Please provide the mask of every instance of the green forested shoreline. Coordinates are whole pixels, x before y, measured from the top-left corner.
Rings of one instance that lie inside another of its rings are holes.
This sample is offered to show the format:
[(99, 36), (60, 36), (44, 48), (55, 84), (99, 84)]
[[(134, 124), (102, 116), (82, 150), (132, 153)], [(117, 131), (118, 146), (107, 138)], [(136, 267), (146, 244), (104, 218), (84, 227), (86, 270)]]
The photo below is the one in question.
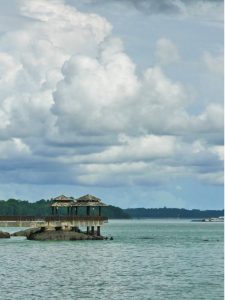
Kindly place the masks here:
[[(109, 205), (111, 206), (101, 208), (103, 209), (102, 214), (112, 219), (118, 219), (141, 218), (201, 218), (218, 217), (224, 215), (224, 210), (207, 210), (203, 211), (196, 209), (189, 210), (185, 209), (171, 208), (141, 208), (123, 209)], [(51, 200), (42, 199), (36, 202), (32, 202), (15, 199), (10, 199), (6, 200), (0, 200), (0, 215), (11, 216), (19, 215), (23, 216), (27, 215), (32, 216), (46, 216), (51, 214), (50, 205)], [(86, 210), (80, 208), (79, 214), (84, 215)], [(66, 209), (61, 211), (62, 215), (66, 214)], [(97, 213), (97, 209), (91, 212), (93, 214)]]
[(124, 209), (124, 213), (125, 212), (132, 218), (194, 218), (192, 219), (198, 218), (202, 218), (219, 217), (224, 215), (224, 210), (204, 210), (204, 211), (197, 209), (191, 209), (191, 210), (180, 208), (182, 209), (176, 208), (169, 208), (163, 207), (165, 208), (140, 208)]
[[(47, 216), (51, 214), (50, 202), (52, 201), (43, 199), (40, 200), (32, 203), (28, 201), (24, 201), (16, 199), (9, 199), (7, 200), (0, 200), (0, 215), (12, 216), (19, 215), (23, 216), (27, 215), (32, 216)], [(102, 210), (102, 214), (108, 217), (108, 218), (119, 219), (127, 219), (131, 217), (119, 207), (111, 206), (107, 206), (109, 207), (103, 207)], [(83, 208), (79, 208), (79, 215), (84, 215), (85, 213), (85, 209)], [(60, 214), (62, 215), (66, 215), (67, 213), (66, 209), (60, 209)], [(97, 210), (93, 210), (91, 214), (97, 214)]]

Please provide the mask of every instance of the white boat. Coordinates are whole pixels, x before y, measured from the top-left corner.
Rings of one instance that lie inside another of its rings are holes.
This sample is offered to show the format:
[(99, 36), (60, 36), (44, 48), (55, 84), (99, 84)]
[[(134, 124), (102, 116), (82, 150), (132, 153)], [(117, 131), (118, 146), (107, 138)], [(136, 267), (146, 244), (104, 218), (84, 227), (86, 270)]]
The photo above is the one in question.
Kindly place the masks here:
[(224, 222), (224, 216), (221, 216), (217, 218), (208, 218), (201, 220), (204, 222)]

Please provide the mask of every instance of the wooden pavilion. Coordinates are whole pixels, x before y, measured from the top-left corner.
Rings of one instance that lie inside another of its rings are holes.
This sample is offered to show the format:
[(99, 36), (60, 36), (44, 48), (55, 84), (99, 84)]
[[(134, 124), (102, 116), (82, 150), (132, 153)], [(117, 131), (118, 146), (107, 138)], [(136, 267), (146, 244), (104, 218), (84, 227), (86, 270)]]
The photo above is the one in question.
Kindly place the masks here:
[[(102, 210), (102, 207), (106, 207), (107, 205), (101, 201), (102, 200), (92, 195), (87, 194), (87, 195), (81, 197), (77, 199), (73, 205), (76, 209), (76, 216), (78, 213), (78, 208), (81, 207), (86, 207), (86, 215), (89, 217), (91, 217), (91, 207), (94, 211), (95, 207), (98, 207), (98, 216), (101, 217)], [(100, 235), (100, 226), (97, 226), (97, 235)], [(91, 234), (94, 234), (94, 226), (91, 226), (91, 230)], [(88, 225), (87, 227), (87, 233), (89, 233), (90, 232), (90, 228)]]
[(97, 215), (101, 216), (101, 209), (102, 207), (106, 207), (107, 205), (102, 202), (101, 199), (98, 198), (92, 195), (87, 194), (87, 195), (81, 197), (75, 200), (77, 201), (74, 204), (74, 206), (78, 208), (79, 207), (86, 207), (86, 215), (89, 216), (90, 214), (90, 209), (92, 206), (93, 210), (95, 207), (98, 207), (99, 211), (99, 214)]
[[(71, 217), (74, 225), (79, 221), (81, 225), (81, 220), (85, 223), (87, 230), (87, 234), (95, 234), (95, 224), (97, 228), (97, 235), (100, 236), (100, 225), (102, 225), (102, 221), (105, 220), (105, 217), (102, 217), (102, 207), (108, 206), (98, 198), (92, 195), (87, 194), (87, 195), (81, 197), (75, 200), (73, 197), (67, 197), (63, 195), (50, 199), (52, 200), (51, 207), (53, 216), (60, 216), (60, 208), (67, 208), (67, 212), (68, 218)], [(79, 207), (86, 208), (86, 217), (79, 216), (78, 211)], [(93, 212), (95, 208), (98, 208), (98, 215), (91, 213), (91, 209)], [(79, 226), (75, 226), (74, 229), (79, 230)]]
[(72, 210), (74, 202), (75, 199), (72, 197), (66, 197), (65, 195), (61, 195), (57, 197), (51, 199), (52, 203), (51, 202), (52, 215), (58, 215), (59, 213), (59, 208), (67, 208), (67, 213), (68, 215), (72, 214)]

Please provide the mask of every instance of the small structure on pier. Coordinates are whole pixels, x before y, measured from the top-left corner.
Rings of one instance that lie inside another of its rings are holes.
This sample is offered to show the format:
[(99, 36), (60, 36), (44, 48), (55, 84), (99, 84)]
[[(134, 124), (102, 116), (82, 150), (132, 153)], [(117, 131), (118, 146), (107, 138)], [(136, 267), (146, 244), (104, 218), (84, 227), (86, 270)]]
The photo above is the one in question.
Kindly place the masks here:
[[(67, 208), (67, 213), (68, 217), (70, 217), (74, 220), (82, 218), (81, 216), (79, 216), (79, 210), (78, 212), (79, 207), (82, 208), (86, 207), (86, 214), (83, 218), (85, 218), (85, 223), (87, 230), (87, 234), (90, 234), (90, 232), (93, 236), (95, 233), (95, 225), (97, 225), (97, 235), (100, 236), (100, 225), (102, 225), (102, 223), (96, 222), (97, 220), (101, 221), (102, 209), (102, 207), (106, 207), (107, 205), (101, 201), (101, 199), (89, 194), (88, 194), (76, 199), (72, 197), (67, 197), (63, 195), (57, 197), (52, 199), (52, 203), (51, 205), (52, 211), (52, 215), (55, 216), (60, 216), (60, 208)], [(79, 231), (79, 226), (74, 226), (74, 231)], [(98, 210), (97, 214), (94, 212), (95, 208), (99, 209)], [(81, 224), (79, 225), (83, 225), (83, 223)], [(73, 224), (75, 225), (74, 221)]]
[(59, 213), (59, 208), (67, 208), (67, 213), (68, 215), (72, 214), (72, 210), (74, 202), (75, 199), (72, 197), (66, 197), (65, 195), (61, 195), (57, 197), (51, 199), (52, 201), (51, 205), (52, 211), (52, 215), (58, 215)]
[[(107, 205), (102, 202), (101, 199), (98, 198), (92, 195), (87, 194), (87, 195), (81, 197), (75, 200), (77, 201), (72, 205), (75, 207), (76, 207), (76, 216), (78, 213), (78, 207), (86, 207), (86, 215), (91, 218), (91, 208), (93, 210), (98, 207), (98, 216), (101, 217), (101, 211), (102, 207), (106, 207)], [(97, 226), (97, 235), (100, 235), (100, 226)], [(92, 224), (91, 228), (91, 234), (94, 234), (94, 227)], [(87, 234), (89, 234), (90, 232), (90, 226), (87, 226)]]
[(101, 216), (101, 209), (102, 207), (106, 207), (107, 205), (102, 202), (101, 199), (98, 198), (92, 195), (87, 194), (87, 195), (81, 197), (75, 200), (77, 201), (74, 204), (74, 206), (78, 208), (79, 207), (86, 207), (87, 209), (87, 216), (91, 215), (90, 214), (90, 208), (93, 208), (98, 207), (99, 211), (98, 215)]

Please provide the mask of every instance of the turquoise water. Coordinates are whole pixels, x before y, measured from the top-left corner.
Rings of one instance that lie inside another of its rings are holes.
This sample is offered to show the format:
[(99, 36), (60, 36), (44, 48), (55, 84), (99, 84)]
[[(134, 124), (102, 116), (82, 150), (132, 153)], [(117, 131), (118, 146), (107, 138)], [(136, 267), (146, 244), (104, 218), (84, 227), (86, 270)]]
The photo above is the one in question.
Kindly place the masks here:
[(0, 300), (64, 299), (75, 299), (132, 299), (136, 300), (153, 299), (159, 300), (169, 299), (173, 300), (188, 299), (194, 300), (203, 299), (223, 299), (223, 224), (213, 223), (193, 223), (188, 220), (181, 221), (173, 220), (122, 220), (118, 221), (111, 221), (104, 227), (103, 234), (114, 237), (114, 241), (93, 241), (47, 242), (29, 241), (22, 237), (17, 237), (7, 240), (0, 239)]

